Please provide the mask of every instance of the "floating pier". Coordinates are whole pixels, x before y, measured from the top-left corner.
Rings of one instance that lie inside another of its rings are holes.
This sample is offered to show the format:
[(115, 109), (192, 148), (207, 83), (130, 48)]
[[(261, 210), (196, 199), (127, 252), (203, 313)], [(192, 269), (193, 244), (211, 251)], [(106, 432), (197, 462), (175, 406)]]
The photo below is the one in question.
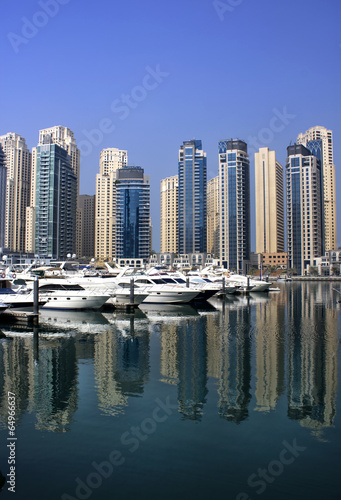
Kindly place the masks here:
[(22, 311), (14, 309), (8, 309), (1, 314), (0, 322), (12, 322), (24, 324), (37, 325), (39, 324), (39, 314), (34, 312), (26, 311)]

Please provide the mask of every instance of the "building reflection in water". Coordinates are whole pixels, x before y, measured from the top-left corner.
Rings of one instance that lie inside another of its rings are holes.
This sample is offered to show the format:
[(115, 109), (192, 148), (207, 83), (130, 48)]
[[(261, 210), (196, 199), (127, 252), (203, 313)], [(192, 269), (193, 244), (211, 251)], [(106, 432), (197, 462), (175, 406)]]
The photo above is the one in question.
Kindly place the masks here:
[(269, 411), (275, 409), (280, 395), (284, 392), (285, 370), (285, 346), (284, 342), (285, 334), (284, 324), (285, 312), (285, 306), (282, 302), (281, 294), (275, 294), (272, 298), (265, 303), (259, 302), (256, 306), (256, 331), (255, 335), (256, 349), (256, 387), (255, 391), (256, 401), (255, 411)]
[(255, 373), (255, 410), (261, 412), (274, 410), (285, 389), (288, 403), (288, 416), (319, 435), (322, 429), (334, 425), (336, 410), (338, 330), (338, 312), (330, 298), (327, 284), (301, 282), (284, 285), (278, 294), (234, 298), (212, 301), (219, 310), (200, 313), (191, 306), (148, 308), (141, 316), (125, 314), (110, 315), (101, 321), (101, 328), (91, 327), (72, 336), (64, 333), (46, 338), (41, 335), (0, 338), (0, 427), (6, 427), (8, 405), (7, 392), (16, 394), (16, 415), (19, 422), (23, 412), (35, 413), (37, 420), (36, 429), (63, 432), (69, 430), (78, 404), (78, 363), (85, 358), (94, 364), (95, 380), (99, 407), (102, 414), (116, 416), (124, 413), (130, 397), (140, 397), (150, 376), (150, 340), (152, 336), (156, 352), (160, 341), (160, 381), (177, 387), (179, 413), (185, 419), (202, 420), (207, 399), (209, 376), (217, 381), (217, 414), (228, 421), (239, 423), (248, 418), (251, 395), (251, 373)]
[(202, 419), (203, 409), (206, 402), (207, 388), (207, 357), (206, 334), (206, 317), (199, 317), (195, 321), (188, 319), (180, 323), (178, 327), (178, 370), (179, 376), (178, 391), (179, 411), (185, 419), (198, 420)]
[(337, 349), (338, 345), (337, 330), (337, 314), (335, 310), (325, 307), (321, 292), (321, 284), (311, 285), (303, 282), (297, 287), (288, 288), (287, 292), (288, 302), (288, 384), (288, 416), (292, 419), (299, 420), (300, 424), (313, 430), (318, 435), (322, 429), (333, 425), (336, 412), (337, 370)]
[(29, 363), (30, 353), (29, 349), (30, 339), (13, 338), (5, 338), (1, 339), (0, 352), (0, 416), (2, 428), (7, 428), (8, 408), (8, 392), (14, 393), (16, 397), (16, 417), (18, 421), (22, 414), (26, 411), (29, 394), (29, 386), (27, 383), (29, 376)]
[(148, 330), (145, 325), (139, 328), (139, 321), (132, 315), (129, 319), (118, 319), (108, 331), (100, 333), (96, 338), (94, 355), (95, 373), (99, 403), (99, 407), (104, 414), (115, 416), (124, 413), (124, 409), (127, 405), (129, 396), (140, 396), (144, 390), (144, 385), (148, 382), (150, 369), (149, 362), (150, 339)]
[(16, 416), (20, 421), (20, 415), (26, 410), (31, 413), (35, 413), (37, 421), (35, 425), (37, 429), (58, 432), (64, 432), (70, 430), (70, 425), (74, 414), (77, 408), (78, 392), (77, 378), (78, 372), (76, 360), (74, 340), (70, 338), (60, 338), (53, 340), (38, 340), (37, 331), (34, 337), (22, 337), (16, 336), (2, 342), (0, 351), (1, 377), (0, 383), (2, 388), (0, 409), (2, 422), (7, 411), (7, 392), (13, 392), (16, 397)]
[(250, 388), (251, 386), (251, 343), (252, 329), (250, 309), (247, 303), (241, 302), (237, 307), (229, 307), (224, 309), (221, 317), (220, 340), (220, 346), (218, 347), (220, 354), (220, 363), (218, 377), (218, 392), (219, 396), (218, 409), (219, 415), (227, 420), (239, 423), (248, 417), (248, 408), (251, 398)]
[[(174, 317), (168, 316), (168, 321), (159, 324), (159, 331), (161, 346), (161, 359), (160, 366), (161, 376), (160, 380), (168, 384), (177, 385), (178, 393), (179, 412), (184, 419), (197, 420), (201, 420), (203, 413), (203, 408), (206, 402), (207, 388), (207, 351), (206, 328), (206, 316), (199, 316), (196, 312), (195, 316), (181, 317), (181, 307), (174, 308)], [(184, 309), (184, 313), (189, 312)], [(176, 311), (179, 315), (175, 316)], [(169, 309), (167, 314), (170, 315)]]

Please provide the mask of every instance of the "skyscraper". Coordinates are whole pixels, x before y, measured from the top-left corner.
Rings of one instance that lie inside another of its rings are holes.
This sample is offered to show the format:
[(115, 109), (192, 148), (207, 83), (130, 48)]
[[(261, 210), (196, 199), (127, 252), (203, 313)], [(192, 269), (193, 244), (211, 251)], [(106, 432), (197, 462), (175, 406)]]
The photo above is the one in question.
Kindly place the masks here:
[(116, 223), (117, 227), (116, 234), (116, 254), (117, 258), (135, 258), (148, 259), (151, 251), (150, 240), (150, 185), (149, 176), (144, 175), (144, 170), (140, 167), (128, 167), (116, 170)]
[(207, 252), (212, 254), (218, 257), (219, 255), (219, 176), (217, 176), (207, 182)]
[(276, 153), (265, 147), (259, 149), (259, 153), (255, 153), (255, 196), (256, 218), (256, 253), (273, 253), (284, 252), (284, 204), (283, 181), (283, 168), (276, 159)]
[[(69, 156), (70, 165), (77, 181), (76, 191), (77, 197), (76, 204), (78, 202), (80, 175), (80, 152), (76, 144), (74, 134), (69, 128), (62, 126), (56, 126), (39, 130), (39, 139), (38, 146), (49, 144), (55, 144), (64, 149)], [(26, 252), (35, 252), (35, 224), (36, 216), (35, 212), (36, 194), (36, 180), (37, 158), (37, 148), (32, 148), (32, 164), (31, 187), (30, 205), (27, 209), (26, 214)]]
[(100, 155), (99, 174), (96, 175), (96, 197), (95, 220), (95, 257), (98, 259), (114, 259), (116, 256), (116, 170), (127, 166), (127, 151), (114, 148), (108, 148), (101, 151)]
[(333, 160), (333, 140), (332, 131), (320, 126), (316, 126), (309, 129), (304, 133), (299, 134), (297, 140), (298, 144), (303, 144), (311, 153), (318, 157), (321, 162), (322, 181), (323, 227), (324, 232), (323, 245), (323, 252), (335, 249), (337, 248), (337, 233), (336, 210), (335, 166)]
[(35, 253), (44, 258), (66, 259), (68, 253), (75, 254), (76, 244), (76, 222), (77, 200), (77, 178), (71, 166), (71, 159), (66, 150), (56, 144), (51, 144), (38, 145), (36, 149), (35, 184), (36, 188), (35, 213)]
[(0, 249), (0, 253), (4, 249), (5, 245), (5, 233), (6, 211), (6, 195), (7, 173), (7, 169), (5, 163), (5, 159), (3, 149), (0, 144)]
[(247, 145), (244, 141), (230, 139), (232, 140), (224, 140), (219, 142), (219, 164), (220, 214), (220, 259), (224, 266), (239, 273), (245, 272), (245, 261), (250, 260), (250, 180), (249, 157), (247, 153)]
[(160, 244), (160, 249), (161, 253), (167, 252), (174, 253), (178, 253), (179, 249), (178, 248), (178, 174), (161, 180), (161, 205)]
[(79, 226), (77, 229), (80, 233), (79, 241), (82, 242), (77, 255), (80, 257), (94, 257), (95, 253), (94, 249), (95, 241), (95, 195), (79, 195), (79, 216), (78, 220), (79, 222)]
[(39, 141), (38, 145), (47, 144), (56, 144), (66, 150), (70, 157), (71, 165), (72, 170), (75, 175), (77, 179), (77, 197), (79, 194), (80, 168), (80, 151), (77, 146), (74, 134), (69, 128), (62, 126), (54, 126), (54, 127), (43, 129), (39, 131)]
[(207, 226), (207, 169), (206, 154), (202, 149), (202, 143), (200, 140), (184, 141), (179, 151), (178, 173), (179, 181), (179, 226), (178, 230), (179, 238), (179, 253), (185, 253), (206, 252)]
[(5, 240), (4, 245), (9, 251), (16, 252), (21, 252), (25, 251), (26, 213), (26, 209), (29, 204), (30, 196), (31, 166), (31, 154), (25, 142), (25, 139), (19, 135), (14, 133), (9, 133), (0, 137), (0, 145), (2, 146), (4, 154), (4, 163), (7, 168), (6, 199)]
[(315, 156), (304, 146), (297, 144), (287, 147), (286, 179), (287, 217), (287, 236), (288, 268), (295, 268), (298, 274), (303, 274), (308, 264), (313, 266), (313, 258), (322, 255), (322, 210), (321, 177), (321, 169), (320, 160)]

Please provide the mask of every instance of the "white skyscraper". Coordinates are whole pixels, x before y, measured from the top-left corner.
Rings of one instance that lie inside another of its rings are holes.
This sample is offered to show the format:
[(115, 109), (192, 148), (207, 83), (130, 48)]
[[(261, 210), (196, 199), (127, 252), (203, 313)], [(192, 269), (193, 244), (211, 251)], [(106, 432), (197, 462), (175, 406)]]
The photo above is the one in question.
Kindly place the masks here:
[(324, 242), (324, 251), (335, 250), (337, 247), (337, 232), (336, 209), (336, 196), (335, 173), (335, 166), (333, 160), (333, 140), (332, 131), (320, 126), (316, 126), (309, 129), (304, 133), (299, 134), (297, 140), (297, 144), (302, 144), (314, 155), (318, 157), (321, 163), (322, 173), (322, 188), (323, 220)]
[(117, 170), (127, 165), (127, 151), (114, 148), (108, 148), (101, 151), (100, 156), (99, 174), (96, 175), (96, 197), (95, 220), (95, 255), (96, 259), (112, 259), (116, 257), (116, 186), (117, 182), (116, 175)]

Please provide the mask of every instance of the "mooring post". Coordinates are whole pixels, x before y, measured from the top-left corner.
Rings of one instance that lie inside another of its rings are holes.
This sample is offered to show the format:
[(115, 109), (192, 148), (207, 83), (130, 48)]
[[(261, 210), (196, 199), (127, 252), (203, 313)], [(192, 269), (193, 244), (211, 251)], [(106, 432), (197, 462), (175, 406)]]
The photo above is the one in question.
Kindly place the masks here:
[(225, 296), (226, 293), (226, 289), (225, 280), (225, 276), (223, 276), (222, 281), (222, 291)]
[(186, 287), (189, 288), (190, 284), (190, 278), (188, 277), (186, 277)]
[(130, 304), (134, 304), (134, 280), (132, 277), (130, 280)]
[(34, 302), (34, 306), (33, 310), (34, 314), (38, 314), (39, 312), (39, 290), (38, 281), (38, 277), (36, 276), (34, 280), (33, 293)]

